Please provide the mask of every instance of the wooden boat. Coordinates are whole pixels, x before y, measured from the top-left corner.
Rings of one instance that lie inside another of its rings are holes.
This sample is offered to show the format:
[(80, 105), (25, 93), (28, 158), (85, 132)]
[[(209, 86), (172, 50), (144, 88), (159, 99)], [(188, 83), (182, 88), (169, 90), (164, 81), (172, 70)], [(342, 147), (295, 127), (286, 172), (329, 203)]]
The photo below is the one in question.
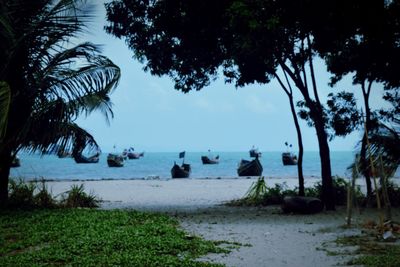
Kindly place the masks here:
[(253, 146), (252, 149), (249, 150), (250, 157), (256, 158), (257, 157), (261, 157), (261, 155), (262, 153), (258, 151), (258, 149)]
[(128, 148), (130, 149), (124, 149), (123, 154), (122, 152), (122, 156), (126, 159), (139, 159), (139, 158), (144, 156), (144, 152), (139, 153), (135, 153), (133, 147)]
[(239, 164), (239, 166), (237, 170), (238, 176), (259, 176), (262, 174), (263, 170), (263, 168), (257, 156), (254, 160), (250, 161), (242, 159)]
[(58, 158), (63, 158), (72, 157), (72, 153), (62, 150), (59, 150), (57, 153)]
[(191, 170), (191, 168), (190, 164), (187, 164), (183, 163), (182, 166), (177, 165), (175, 161), (174, 164), (174, 165), (171, 170), (171, 174), (172, 178), (188, 178), (190, 174)]
[(297, 156), (289, 152), (285, 152), (283, 153), (282, 154), (282, 159), (283, 165), (297, 165)]
[(127, 155), (128, 158), (131, 159), (139, 159), (139, 158), (144, 156), (144, 152), (138, 153), (128, 152)]
[(11, 163), (11, 167), (16, 168), (14, 167), (18, 167), (22, 166), (20, 164), (20, 159), (16, 156), (15, 156)]
[(118, 155), (109, 153), (107, 157), (107, 163), (109, 167), (123, 167), (124, 165), (124, 161), (123, 156)]
[(205, 164), (218, 164), (219, 162), (219, 155), (218, 155), (215, 157), (210, 159), (208, 156), (201, 156), (202, 163)]
[(96, 153), (96, 154), (90, 157), (86, 157), (81, 154), (76, 154), (78, 155), (73, 156), (76, 163), (98, 163), (99, 161), (99, 157), (100, 153)]

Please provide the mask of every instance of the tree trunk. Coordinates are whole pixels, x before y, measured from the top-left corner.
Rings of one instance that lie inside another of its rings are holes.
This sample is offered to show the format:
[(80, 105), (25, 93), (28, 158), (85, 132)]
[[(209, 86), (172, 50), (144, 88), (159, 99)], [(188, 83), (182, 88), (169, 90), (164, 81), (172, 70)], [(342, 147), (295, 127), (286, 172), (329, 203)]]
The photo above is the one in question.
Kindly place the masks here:
[(369, 164), (369, 163), (366, 157), (367, 147), (367, 140), (371, 125), (371, 113), (369, 105), (369, 94), (371, 86), (371, 83), (366, 91), (364, 83), (363, 85), (362, 83), (362, 89), (364, 102), (365, 112), (366, 112), (365, 117), (365, 130), (362, 141), (362, 145), (360, 153), (360, 159), (361, 163), (363, 166), (362, 171), (363, 169), (363, 174), (365, 178), (366, 183), (367, 195), (367, 204), (371, 201), (372, 197), (372, 189), (370, 173), (370, 168), (368, 168)]
[(7, 204), (8, 198), (8, 188), (10, 169), (12, 160), (11, 153), (10, 151), (1, 151), (0, 154), (0, 159), (1, 157), (0, 164), (0, 208), (4, 208)]
[[(281, 61), (280, 64), (284, 71), (286, 71), (302, 94), (307, 106), (310, 110), (310, 116), (313, 122), (315, 127), (319, 145), (319, 149), (321, 165), (322, 193), (322, 199), (324, 203), (327, 210), (335, 210), (335, 203), (333, 185), (331, 173), (330, 158), (330, 154), (327, 134), (325, 130), (325, 123), (323, 115), (323, 111), (321, 105), (319, 101), (313, 101), (310, 97), (308, 90), (302, 82), (300, 72), (295, 63), (291, 64), (295, 69), (294, 73), (290, 68)], [(317, 99), (317, 94), (316, 85), (312, 85), (314, 86), (314, 92)]]
[(305, 195), (304, 182), (303, 169), (302, 167), (304, 149), (303, 151), (302, 135), (296, 112), (295, 107), (293, 101), (293, 97), (292, 95), (288, 95), (291, 109), (297, 134), (298, 143), (299, 151), (297, 167), (298, 171), (299, 191), (299, 196), (303, 196)]
[(370, 168), (367, 168), (369, 164), (369, 163), (366, 157), (367, 145), (367, 133), (364, 133), (362, 140), (360, 156), (360, 161), (363, 166), (362, 171), (363, 173), (361, 174), (365, 177), (367, 194), (367, 205), (369, 204), (372, 199), (372, 186), (370, 174), (368, 170), (366, 172), (365, 170)]
[(310, 106), (311, 113), (315, 126), (317, 136), (319, 145), (319, 150), (321, 165), (322, 192), (322, 200), (327, 210), (335, 210), (335, 197), (333, 188), (333, 184), (331, 172), (330, 157), (330, 153), (327, 135), (322, 115), (323, 114), (321, 108), (316, 107), (317, 103), (313, 103), (314, 105)]

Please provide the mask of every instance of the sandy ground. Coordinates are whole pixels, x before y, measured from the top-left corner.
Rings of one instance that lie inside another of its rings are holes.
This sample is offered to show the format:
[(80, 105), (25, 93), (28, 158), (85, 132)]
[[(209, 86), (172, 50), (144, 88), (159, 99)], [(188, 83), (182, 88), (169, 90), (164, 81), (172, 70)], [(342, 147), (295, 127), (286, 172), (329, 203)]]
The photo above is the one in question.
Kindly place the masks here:
[[(227, 254), (208, 255), (201, 259), (225, 264), (229, 266), (305, 266), (341, 266), (350, 257), (336, 256), (328, 256), (325, 250), (336, 250), (333, 241), (340, 235), (360, 233), (359, 228), (345, 229), (339, 227), (345, 224), (345, 210), (342, 206), (333, 212), (324, 212), (314, 215), (288, 215), (282, 214), (279, 207), (275, 206), (260, 208), (227, 207), (221, 204), (227, 201), (243, 197), (255, 179), (175, 179), (173, 180), (127, 180), (59, 182), (48, 182), (48, 186), (54, 195), (60, 194), (68, 190), (72, 184), (79, 184), (83, 183), (87, 192), (92, 192), (103, 200), (102, 207), (106, 209), (123, 208), (166, 213), (177, 218), (180, 222), (182, 227), (189, 233), (202, 236), (210, 240), (224, 240), (241, 243), (245, 245), (233, 249), (231, 253)], [(379, 216), (373, 212), (356, 210), (353, 215), (355, 224), (364, 222), (370, 219), (377, 221)], [(270, 179), (266, 183), (271, 186), (276, 182), (283, 181)], [(400, 211), (394, 211), (396, 220), (400, 222)], [(307, 179), (308, 186), (318, 180)]]

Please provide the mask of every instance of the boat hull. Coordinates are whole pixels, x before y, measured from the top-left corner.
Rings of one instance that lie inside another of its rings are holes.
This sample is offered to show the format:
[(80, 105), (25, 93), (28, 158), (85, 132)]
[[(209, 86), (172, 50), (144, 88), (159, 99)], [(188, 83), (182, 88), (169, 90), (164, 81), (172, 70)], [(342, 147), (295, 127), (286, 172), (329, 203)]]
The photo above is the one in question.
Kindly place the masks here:
[(206, 156), (202, 156), (201, 159), (203, 164), (218, 164), (219, 162), (219, 156), (215, 157), (216, 158), (210, 159), (210, 158)]
[(74, 157), (75, 162), (80, 164), (97, 163), (99, 162), (99, 158), (98, 155), (97, 155), (90, 157), (86, 157), (82, 155), (78, 155)]
[(20, 163), (20, 159), (16, 157), (12, 160), (11, 167), (15, 168), (16, 167), (20, 167), (21, 166)]
[(139, 159), (139, 158), (144, 156), (144, 152), (140, 153), (131, 153), (131, 152), (127, 154), (127, 157), (130, 159)]
[(282, 153), (282, 161), (283, 165), (297, 165), (297, 156), (289, 153)]
[(187, 178), (189, 177), (191, 172), (191, 168), (189, 164), (182, 164), (182, 166), (180, 166), (176, 164), (175, 163), (171, 170), (171, 174), (172, 178)]
[(113, 154), (109, 154), (107, 158), (107, 163), (109, 167), (123, 167), (124, 165), (123, 161), (124, 161), (122, 156), (115, 155)]
[(242, 159), (239, 164), (239, 166), (237, 170), (238, 176), (261, 176), (263, 171), (263, 167), (257, 157), (256, 159), (255, 159), (251, 161), (244, 160)]

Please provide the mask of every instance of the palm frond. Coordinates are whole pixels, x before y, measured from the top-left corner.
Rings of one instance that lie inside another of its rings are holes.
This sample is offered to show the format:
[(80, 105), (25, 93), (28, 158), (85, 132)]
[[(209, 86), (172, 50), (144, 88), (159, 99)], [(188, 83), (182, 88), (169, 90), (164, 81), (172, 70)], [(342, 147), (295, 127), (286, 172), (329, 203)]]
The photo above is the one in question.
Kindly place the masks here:
[(379, 129), (371, 134), (369, 138), (370, 148), (367, 154), (368, 158), (372, 159), (374, 165), (379, 166), (383, 163), (383, 168), (388, 176), (392, 176), (397, 169), (400, 164), (400, 124), (395, 122), (395, 124), (391, 127), (381, 123)]
[(109, 93), (115, 88), (118, 83), (120, 76), (120, 69), (110, 60), (98, 54), (98, 48), (94, 45), (89, 43), (85, 43), (75, 47), (64, 51), (56, 55), (42, 72), (39, 87), (46, 91), (47, 97), (59, 98), (61, 97), (69, 100), (73, 100), (79, 98), (84, 94), (89, 94), (96, 92), (103, 91)]
[(75, 123), (67, 122), (62, 123), (58, 123), (53, 125), (57, 129), (50, 129), (46, 133), (39, 129), (36, 130), (41, 134), (32, 135), (30, 140), (26, 140), (27, 142), (22, 145), (25, 151), (32, 153), (36, 151), (46, 154), (56, 154), (59, 150), (66, 151), (72, 151), (78, 139), (82, 144), (83, 148), (85, 148), (89, 151), (99, 151), (100, 149), (97, 143), (92, 135), (84, 129), (80, 127)]

